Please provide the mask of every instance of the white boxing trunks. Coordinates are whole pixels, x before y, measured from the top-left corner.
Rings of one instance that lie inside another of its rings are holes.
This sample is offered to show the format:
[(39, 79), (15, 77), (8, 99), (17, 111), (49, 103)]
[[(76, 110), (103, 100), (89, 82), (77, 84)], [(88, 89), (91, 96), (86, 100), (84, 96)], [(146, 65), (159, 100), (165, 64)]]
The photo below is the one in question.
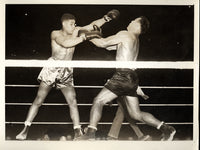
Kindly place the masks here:
[[(57, 88), (55, 89), (60, 89), (65, 87), (72, 86), (74, 85), (73, 80), (73, 68), (63, 67), (44, 67), (41, 71), (39, 75), (38, 76), (38, 81), (41, 82), (41, 81), (48, 85)], [(51, 57), (47, 60), (53, 60), (57, 61)]]

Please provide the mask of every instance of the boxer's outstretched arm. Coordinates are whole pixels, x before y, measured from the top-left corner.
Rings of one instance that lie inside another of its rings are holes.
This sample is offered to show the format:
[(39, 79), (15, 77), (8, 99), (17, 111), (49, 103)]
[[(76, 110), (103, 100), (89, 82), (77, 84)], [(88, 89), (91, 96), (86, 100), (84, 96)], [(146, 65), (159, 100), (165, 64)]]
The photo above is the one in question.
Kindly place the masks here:
[(73, 47), (80, 43), (84, 41), (84, 37), (80, 36), (81, 37), (76, 37), (70, 38), (72, 37), (68, 38), (70, 37), (64, 37), (59, 35), (55, 32), (53, 31), (51, 34), (51, 40), (53, 41), (55, 40), (57, 44), (58, 44), (64, 47), (68, 48)]
[[(98, 47), (105, 48), (112, 46), (115, 46), (123, 41), (122, 40), (118, 35), (112, 35), (114, 36), (110, 36), (106, 38), (95, 39), (89, 40)], [(108, 48), (107, 50), (117, 50), (115, 48), (111, 48), (111, 49)]]
[(106, 21), (104, 18), (100, 18), (100, 19), (94, 21), (88, 25), (81, 27), (79, 28), (82, 30), (90, 30), (88, 31), (93, 30), (94, 30), (94, 27), (93, 26), (95, 25), (99, 27), (100, 27), (107, 22)]
[(94, 29), (93, 26), (95, 25), (99, 27), (100, 27), (107, 22), (108, 22), (114, 19), (115, 20), (117, 20), (119, 18), (120, 12), (119, 11), (115, 9), (114, 11), (114, 9), (110, 11), (105, 15), (101, 18), (99, 19), (94, 21), (88, 25), (82, 27), (81, 29), (88, 30), (93, 30)]

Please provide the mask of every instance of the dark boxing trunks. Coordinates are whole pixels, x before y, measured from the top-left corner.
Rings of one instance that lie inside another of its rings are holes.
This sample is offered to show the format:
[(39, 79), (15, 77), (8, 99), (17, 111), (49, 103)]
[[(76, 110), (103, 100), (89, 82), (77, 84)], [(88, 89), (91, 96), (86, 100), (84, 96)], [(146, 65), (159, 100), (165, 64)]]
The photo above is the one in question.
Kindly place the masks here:
[(136, 91), (138, 87), (139, 81), (138, 77), (135, 71), (130, 69), (117, 69), (116, 72), (111, 79), (107, 81), (107, 83), (103, 86), (105, 87), (114, 93), (118, 96), (137, 96), (137, 95)]

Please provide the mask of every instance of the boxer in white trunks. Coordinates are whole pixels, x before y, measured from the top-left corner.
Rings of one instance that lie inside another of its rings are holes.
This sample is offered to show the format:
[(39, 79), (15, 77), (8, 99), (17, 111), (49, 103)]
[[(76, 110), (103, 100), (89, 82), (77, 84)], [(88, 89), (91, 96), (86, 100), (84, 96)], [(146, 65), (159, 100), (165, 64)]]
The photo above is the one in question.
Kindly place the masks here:
[[(73, 123), (74, 133), (75, 133), (74, 138), (76, 138), (81, 135), (82, 135), (77, 104), (75, 91), (73, 85), (73, 68), (53, 67), (44, 67), (37, 78), (40, 82), (39, 88), (36, 97), (33, 102), (29, 110), (28, 114), (24, 123), (24, 127), (20, 133), (16, 137), (16, 139), (21, 140), (26, 140), (29, 128), (33, 120), (37, 114), (40, 106), (41, 106), (49, 92), (53, 87), (60, 89), (69, 105), (70, 113), (71, 118)], [(52, 31), (51, 35), (51, 39), (52, 55), (49, 59), (54, 61), (61, 60), (68, 61), (72, 59), (76, 45), (86, 40), (89, 40), (93, 38), (99, 38), (100, 34), (98, 31), (94, 31), (94, 26), (100, 27), (107, 22), (113, 19), (117, 19), (120, 11), (115, 10), (111, 10), (105, 15), (101, 18), (93, 22), (86, 26), (82, 27), (76, 27), (76, 20), (73, 14), (66, 13), (61, 17), (62, 29)]]

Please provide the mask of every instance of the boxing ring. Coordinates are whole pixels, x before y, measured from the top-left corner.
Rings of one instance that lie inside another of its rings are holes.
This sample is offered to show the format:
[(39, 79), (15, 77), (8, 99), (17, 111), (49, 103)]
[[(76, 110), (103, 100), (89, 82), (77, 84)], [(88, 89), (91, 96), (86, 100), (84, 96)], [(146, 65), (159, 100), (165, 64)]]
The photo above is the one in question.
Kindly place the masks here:
[[(150, 98), (149, 100), (143, 100), (140, 97), (140, 105), (141, 109), (154, 114), (158, 118), (173, 126), (178, 130), (174, 140), (193, 140), (193, 129), (195, 120), (193, 120), (194, 112), (194, 86), (192, 82), (192, 85), (182, 86), (159, 85), (140, 86)], [(39, 132), (45, 133), (48, 128), (60, 129), (62, 130), (57, 132), (63, 132), (64, 136), (73, 135), (73, 125), (70, 119), (68, 106), (61, 94), (57, 90), (53, 90), (45, 100), (39, 110), (39, 112), (33, 122), (28, 135), (28, 139), (35, 140), (43, 136)], [(5, 123), (6, 127), (6, 139), (16, 140), (14, 136), (23, 128), (25, 118), (29, 108), (32, 103), (34, 96), (36, 96), (36, 92), (39, 85), (37, 84), (24, 84), (8, 82), (9, 78), (7, 76), (5, 87), (6, 95), (5, 105), (6, 109), (6, 119)], [(42, 64), (36, 63), (23, 63), (23, 61), (19, 64), (15, 64), (11, 61), (7, 61), (7, 66), (6, 70), (7, 74), (11, 74), (13, 68), (17, 68), (20, 67), (19, 71), (25, 69), (32, 67), (33, 68), (37, 68), (43, 66), (61, 66), (65, 67), (67, 66), (81, 68), (113, 68), (117, 66), (124, 67), (137, 66), (141, 70), (150, 69), (148, 70), (161, 69), (174, 70), (179, 70), (182, 74), (182, 71), (187, 72), (188, 70), (192, 81), (196, 78), (194, 72), (193, 63), (189, 62), (183, 63), (179, 62), (174, 64), (174, 63), (157, 63), (151, 62), (153, 69), (145, 62), (144, 65), (139, 62), (139, 67), (135, 64), (120, 64), (113, 62), (109, 63), (109, 66), (105, 66), (103, 61), (100, 65), (91, 63), (86, 67), (84, 62), (73, 64), (74, 62), (68, 64), (60, 62), (50, 65), (44, 61), (38, 61)], [(89, 113), (93, 99), (103, 87), (103, 84), (99, 85), (77, 85), (75, 81), (75, 88), (77, 97), (77, 101), (80, 117), (80, 123), (84, 129), (89, 123)], [(118, 105), (115, 101), (111, 106), (106, 103), (102, 118), (99, 123), (98, 128), (97, 136), (101, 140), (105, 140), (106, 135), (108, 132), (113, 120)], [(125, 119), (119, 136), (119, 140), (128, 140), (131, 136), (133, 141), (135, 140), (135, 136)], [(153, 128), (141, 123), (137, 123), (141, 129), (145, 134), (149, 134), (156, 138), (160, 133)], [(159, 94), (165, 93), (166, 91), (169, 95), (163, 100), (159, 100)], [(176, 95), (174, 99), (180, 99), (168, 102), (167, 99), (174, 96)], [(31, 96), (28, 98), (22, 97), (20, 101), (19, 94)], [(185, 97), (190, 100), (186, 102), (180, 100)], [(109, 116), (104, 116), (104, 112), (109, 113)], [(7, 96), (11, 93), (15, 93), (11, 96)], [(81, 73), (76, 75), (81, 77)], [(183, 96), (179, 98), (180, 94)], [(151, 100), (155, 98), (158, 100)], [(35, 135), (34, 132), (38, 132)]]

